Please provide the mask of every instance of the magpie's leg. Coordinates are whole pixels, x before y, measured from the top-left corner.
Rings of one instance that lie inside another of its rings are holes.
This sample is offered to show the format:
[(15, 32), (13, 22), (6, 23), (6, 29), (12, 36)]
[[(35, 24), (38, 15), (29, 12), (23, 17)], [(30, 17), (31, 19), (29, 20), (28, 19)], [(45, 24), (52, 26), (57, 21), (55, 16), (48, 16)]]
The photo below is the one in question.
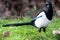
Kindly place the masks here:
[(40, 39), (42, 37), (41, 32), (41, 28), (39, 28), (38, 31), (40, 34)]
[(43, 35), (42, 37), (41, 30), (43, 28), (39, 28), (39, 30), (38, 30), (40, 34), (40, 39), (43, 40), (44, 40)]
[(41, 28), (39, 28), (38, 31), (41, 32)]
[(43, 30), (43, 32), (46, 32), (46, 27), (44, 27)]
[[(47, 37), (46, 28), (47, 27), (44, 27), (43, 30), (44, 33)], [(48, 40), (45, 38), (44, 36), (44, 40)]]
[(48, 38), (48, 36), (46, 32), (46, 26), (45, 28), (44, 26), (43, 31)]
[(41, 28), (39, 28), (38, 31), (40, 34), (40, 38), (42, 38), (41, 32)]

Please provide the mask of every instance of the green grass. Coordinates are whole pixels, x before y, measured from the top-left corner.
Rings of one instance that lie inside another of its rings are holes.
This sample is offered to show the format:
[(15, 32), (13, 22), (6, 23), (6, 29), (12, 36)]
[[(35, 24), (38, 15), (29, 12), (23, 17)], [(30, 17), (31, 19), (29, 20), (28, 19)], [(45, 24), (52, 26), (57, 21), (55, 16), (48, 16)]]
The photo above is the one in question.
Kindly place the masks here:
[[(27, 26), (28, 25), (24, 26), (20, 26), (16, 27), (17, 26), (11, 27), (0, 27), (0, 40), (60, 40), (58, 35), (58, 38), (57, 36), (52, 34), (52, 31), (56, 29), (59, 30), (60, 30), (60, 19), (55, 17), (54, 17), (50, 24), (48, 26), (46, 30), (46, 34), (42, 31), (42, 32), (39, 33), (37, 28), (34, 27), (29, 25)], [(25, 19), (25, 17), (23, 20), (17, 19), (0, 19), (0, 25), (4, 24), (13, 23), (26, 22), (32, 20), (28, 18)], [(10, 35), (6, 37), (5, 38), (2, 34), (3, 32), (7, 32), (5, 31), (10, 31)], [(47, 34), (47, 37), (46, 35)], [(42, 37), (41, 38), (41, 36), (42, 36)]]

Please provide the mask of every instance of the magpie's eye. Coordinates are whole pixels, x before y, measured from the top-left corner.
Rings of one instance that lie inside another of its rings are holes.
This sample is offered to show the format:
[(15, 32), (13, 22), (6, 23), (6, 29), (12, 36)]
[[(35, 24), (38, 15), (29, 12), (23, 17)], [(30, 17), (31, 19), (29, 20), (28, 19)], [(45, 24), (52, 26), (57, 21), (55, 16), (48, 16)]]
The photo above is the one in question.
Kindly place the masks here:
[(46, 7), (49, 7), (49, 4), (46, 4)]

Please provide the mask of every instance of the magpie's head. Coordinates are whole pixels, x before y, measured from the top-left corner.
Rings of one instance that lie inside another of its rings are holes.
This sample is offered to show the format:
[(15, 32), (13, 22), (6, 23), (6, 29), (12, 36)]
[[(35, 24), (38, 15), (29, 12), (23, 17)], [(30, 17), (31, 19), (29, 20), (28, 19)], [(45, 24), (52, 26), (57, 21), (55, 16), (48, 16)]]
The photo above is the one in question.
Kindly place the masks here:
[(48, 0), (45, 4), (46, 7), (48, 8), (52, 6), (52, 3), (49, 1)]
[(50, 11), (54, 8), (52, 8), (52, 4), (51, 0), (47, 0), (44, 6), (44, 9), (42, 9), (46, 11)]
[(53, 9), (51, 0), (47, 0), (46, 2), (43, 10), (44, 10), (46, 15), (49, 20), (51, 20), (53, 15)]

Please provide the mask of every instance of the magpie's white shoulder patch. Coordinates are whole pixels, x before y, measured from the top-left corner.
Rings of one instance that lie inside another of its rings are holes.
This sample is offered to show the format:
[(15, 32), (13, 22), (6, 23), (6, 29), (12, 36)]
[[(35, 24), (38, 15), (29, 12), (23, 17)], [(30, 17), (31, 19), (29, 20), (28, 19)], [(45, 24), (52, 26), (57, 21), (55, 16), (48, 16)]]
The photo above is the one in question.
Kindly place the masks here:
[(43, 16), (41, 17), (37, 19), (36, 18), (35, 25), (36, 27), (41, 28), (42, 27), (46, 27), (50, 22), (50, 20), (48, 20), (45, 14), (45, 12), (42, 12), (36, 17)]

